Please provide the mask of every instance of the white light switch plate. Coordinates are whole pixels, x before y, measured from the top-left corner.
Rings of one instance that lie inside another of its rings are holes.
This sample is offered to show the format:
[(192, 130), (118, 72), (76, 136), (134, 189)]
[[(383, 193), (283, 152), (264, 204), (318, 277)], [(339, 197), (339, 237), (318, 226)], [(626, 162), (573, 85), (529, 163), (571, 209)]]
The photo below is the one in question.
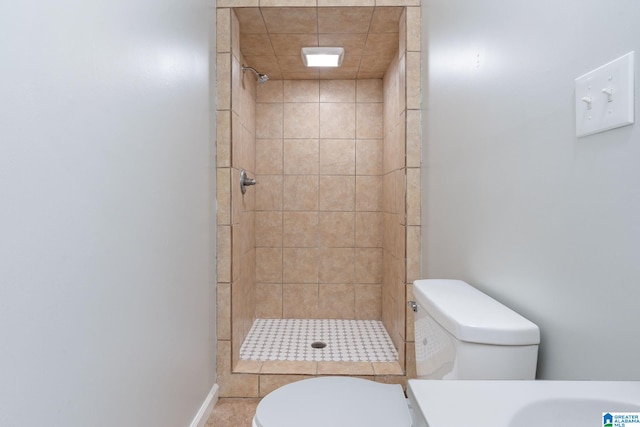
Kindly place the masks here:
[(634, 51), (623, 56), (580, 77), (575, 80), (576, 134), (579, 137), (601, 132), (634, 123)]

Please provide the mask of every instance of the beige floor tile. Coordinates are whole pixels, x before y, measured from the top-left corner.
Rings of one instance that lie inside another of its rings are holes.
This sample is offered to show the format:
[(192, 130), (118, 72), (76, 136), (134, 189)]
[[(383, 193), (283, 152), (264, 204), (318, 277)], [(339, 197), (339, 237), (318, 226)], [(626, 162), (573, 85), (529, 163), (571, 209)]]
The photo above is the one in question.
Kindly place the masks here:
[(251, 427), (253, 417), (260, 399), (258, 398), (220, 398), (216, 404), (207, 422), (206, 427)]
[(264, 361), (262, 367), (261, 374), (298, 374), (315, 375), (317, 371), (317, 362), (313, 361)]
[(368, 375), (373, 375), (373, 369), (370, 362), (318, 362), (318, 375), (349, 375), (353, 376)]

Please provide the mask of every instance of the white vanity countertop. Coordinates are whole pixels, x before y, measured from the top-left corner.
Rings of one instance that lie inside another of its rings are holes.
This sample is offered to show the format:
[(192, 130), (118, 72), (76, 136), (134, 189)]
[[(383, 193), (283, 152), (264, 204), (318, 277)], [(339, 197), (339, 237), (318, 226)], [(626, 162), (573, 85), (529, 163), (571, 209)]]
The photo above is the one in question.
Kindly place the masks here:
[(633, 412), (640, 413), (640, 381), (491, 381), (433, 380), (410, 380), (408, 388), (409, 398), (419, 427), (424, 426), (425, 419), (427, 427), (518, 427), (533, 426), (546, 419), (541, 425), (549, 424), (549, 418), (566, 417), (567, 421), (563, 426), (602, 426), (602, 413), (607, 412)]

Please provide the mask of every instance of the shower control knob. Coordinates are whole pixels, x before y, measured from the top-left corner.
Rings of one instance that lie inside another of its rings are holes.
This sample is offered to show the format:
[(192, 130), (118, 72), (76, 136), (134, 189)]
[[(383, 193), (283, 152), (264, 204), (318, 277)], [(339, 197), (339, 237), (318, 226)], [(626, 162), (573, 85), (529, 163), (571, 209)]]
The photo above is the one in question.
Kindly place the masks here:
[(248, 186), (252, 186), (257, 184), (257, 180), (250, 178), (249, 179), (245, 170), (241, 170), (240, 177), (240, 183), (241, 193), (244, 194), (246, 193), (246, 187)]

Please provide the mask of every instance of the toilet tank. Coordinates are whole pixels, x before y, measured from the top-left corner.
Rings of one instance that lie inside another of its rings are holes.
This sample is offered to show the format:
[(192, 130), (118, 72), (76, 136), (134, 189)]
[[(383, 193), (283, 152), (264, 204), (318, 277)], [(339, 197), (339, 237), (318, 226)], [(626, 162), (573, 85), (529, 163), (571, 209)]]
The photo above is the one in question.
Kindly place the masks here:
[(537, 325), (463, 281), (457, 280), (416, 280), (413, 289), (416, 302), (415, 325), (415, 344), (417, 377), (425, 379), (465, 379), (502, 380), (506, 379), (523, 380), (535, 379), (540, 332)]

